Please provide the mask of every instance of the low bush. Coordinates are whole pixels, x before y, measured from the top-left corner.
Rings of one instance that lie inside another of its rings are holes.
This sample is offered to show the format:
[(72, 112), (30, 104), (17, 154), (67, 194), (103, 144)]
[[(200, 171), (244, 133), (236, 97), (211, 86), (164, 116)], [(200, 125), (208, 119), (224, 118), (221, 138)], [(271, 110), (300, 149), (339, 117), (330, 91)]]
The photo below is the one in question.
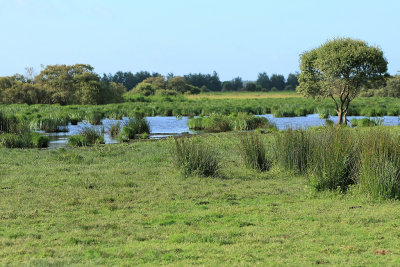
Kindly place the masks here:
[(175, 144), (174, 155), (177, 166), (181, 168), (184, 175), (189, 175), (193, 174), (203, 176), (216, 176), (220, 169), (220, 158), (217, 152), (209, 145), (205, 143), (199, 138), (180, 138), (174, 137)]
[(246, 166), (261, 171), (267, 171), (271, 168), (272, 164), (272, 160), (267, 153), (266, 147), (265, 145), (265, 141), (262, 135), (257, 133), (249, 133), (247, 134), (242, 134), (239, 136), (240, 140), (240, 145), (239, 147), (242, 158)]

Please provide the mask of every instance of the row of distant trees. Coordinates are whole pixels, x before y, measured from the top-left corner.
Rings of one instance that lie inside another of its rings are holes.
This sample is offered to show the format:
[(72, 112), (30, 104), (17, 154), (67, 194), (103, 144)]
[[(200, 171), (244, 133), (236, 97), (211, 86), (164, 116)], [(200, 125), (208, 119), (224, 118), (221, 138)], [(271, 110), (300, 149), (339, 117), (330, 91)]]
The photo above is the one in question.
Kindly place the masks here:
[[(124, 101), (123, 96), (126, 92), (148, 96), (156, 94), (166, 95), (187, 94), (196, 94), (201, 92), (214, 91), (295, 91), (298, 84), (298, 74), (289, 74), (286, 79), (283, 75), (275, 74), (270, 76), (264, 72), (259, 74), (257, 80), (253, 82), (243, 81), (239, 76), (229, 81), (221, 81), (215, 70), (212, 74), (191, 73), (183, 76), (175, 76), (171, 73), (164, 77), (158, 73), (142, 71), (136, 73), (119, 71), (113, 75), (111, 74), (100, 76), (94, 72), (92, 66), (85, 64), (77, 64), (73, 65), (48, 65), (36, 76), (32, 68), (26, 68), (26, 75), (17, 74), (9, 77), (0, 77), (0, 103), (52, 104), (57, 103), (64, 105), (71, 104), (103, 104), (120, 102)], [(364, 88), (361, 93), (365, 96), (383, 96), (400, 97), (400, 77), (397, 75), (386, 79), (386, 86)]]
[[(281, 91), (285, 90), (294, 91), (298, 85), (297, 74), (289, 74), (287, 78), (279, 74), (273, 74), (270, 78), (266, 72), (259, 73), (257, 80), (254, 82), (244, 82), (241, 77), (237, 77), (229, 81), (221, 81), (217, 73), (215, 70), (212, 74), (192, 73), (182, 76), (184, 77), (177, 76), (185, 79), (189, 84), (198, 88), (202, 91)], [(164, 77), (160, 74), (156, 72), (151, 73), (146, 71), (141, 71), (136, 73), (119, 71), (114, 74), (104, 74), (101, 80), (107, 83), (114, 82), (123, 84), (127, 91), (131, 91), (138, 85), (145, 80), (157, 77), (163, 77), (167, 83), (171, 79), (176, 77), (171, 73)]]
[(27, 68), (25, 76), (18, 74), (8, 77), (0, 77), (0, 103), (16, 103), (39, 104), (54, 104), (56, 103), (64, 105), (69, 104), (104, 104), (124, 101), (122, 95), (127, 91), (123, 84), (112, 82), (107, 83), (100, 80), (100, 76), (94, 72), (92, 66), (84, 64), (77, 64), (73, 65), (48, 65), (36, 76), (32, 68)]

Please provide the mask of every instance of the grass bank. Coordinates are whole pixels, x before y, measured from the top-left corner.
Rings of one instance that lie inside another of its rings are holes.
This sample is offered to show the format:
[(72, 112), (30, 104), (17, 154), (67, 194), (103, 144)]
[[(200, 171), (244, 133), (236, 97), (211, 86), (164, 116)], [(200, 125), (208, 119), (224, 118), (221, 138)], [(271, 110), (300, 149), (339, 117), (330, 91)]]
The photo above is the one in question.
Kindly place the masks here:
[[(326, 263), (333, 265), (394, 265), (398, 263), (400, 240), (398, 236), (398, 203), (394, 201), (373, 202), (349, 191), (345, 194), (330, 192), (317, 193), (311, 190), (307, 177), (294, 175), (276, 167), (267, 172), (258, 172), (244, 167), (239, 149), (240, 139), (236, 134), (226, 133), (208, 136), (205, 140), (218, 150), (223, 160), (220, 177), (207, 178), (190, 175), (185, 177), (175, 166), (170, 151), (174, 144), (173, 140), (55, 150), (40, 150), (0, 149), (0, 265), (20, 265), (24, 263), (32, 265), (128, 265), (139, 264), (158, 265), (162, 264), (181, 265), (289, 265), (294, 266)], [(266, 134), (266, 146), (271, 145), (273, 137)]]

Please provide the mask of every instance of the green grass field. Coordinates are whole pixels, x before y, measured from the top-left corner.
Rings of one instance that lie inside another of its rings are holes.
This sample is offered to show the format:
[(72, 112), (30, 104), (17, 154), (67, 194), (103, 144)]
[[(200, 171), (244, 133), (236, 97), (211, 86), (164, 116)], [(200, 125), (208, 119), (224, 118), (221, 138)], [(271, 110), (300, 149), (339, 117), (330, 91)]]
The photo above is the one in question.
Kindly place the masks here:
[(294, 91), (283, 91), (279, 92), (210, 92), (192, 95), (187, 95), (186, 97), (190, 99), (199, 99), (203, 98), (214, 99), (253, 99), (276, 98), (303, 98), (303, 96)]
[(57, 150), (40, 150), (0, 149), (0, 265), (68, 266), (109, 265), (158, 265), (165, 264), (182, 266), (193, 265), (222, 266), (243, 265), (276, 265), (301, 266), (319, 264), (361, 266), (367, 265), (396, 266), (399, 261), (400, 249), (398, 203), (394, 201), (373, 202), (356, 194), (356, 188), (345, 194), (333, 192), (316, 193), (309, 187), (307, 177), (297, 176), (275, 167), (268, 172), (261, 173), (244, 168), (238, 150), (239, 139), (233, 133), (212, 135), (205, 138), (220, 151), (223, 161), (221, 177), (207, 178), (194, 176), (184, 177), (175, 166), (171, 154), (172, 140)]

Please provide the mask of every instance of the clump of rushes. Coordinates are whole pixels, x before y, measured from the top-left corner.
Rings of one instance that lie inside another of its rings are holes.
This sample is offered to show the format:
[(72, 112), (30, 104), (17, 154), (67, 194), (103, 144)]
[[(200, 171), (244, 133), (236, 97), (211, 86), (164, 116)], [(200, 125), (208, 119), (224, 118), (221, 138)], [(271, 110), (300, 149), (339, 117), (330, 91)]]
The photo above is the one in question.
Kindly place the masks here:
[(198, 138), (184, 138), (174, 137), (175, 145), (174, 154), (177, 166), (181, 168), (184, 175), (187, 176), (192, 174), (197, 175), (208, 177), (209, 176), (216, 176), (221, 168), (219, 154), (209, 145), (204, 142)]
[(104, 138), (100, 130), (97, 130), (96, 128), (88, 126), (82, 128), (81, 133), (85, 138), (87, 143), (90, 144), (104, 144)]
[(99, 111), (93, 110), (87, 113), (85, 117), (86, 122), (87, 122), (93, 125), (100, 125), (102, 120), (104, 117), (104, 113)]
[(49, 137), (46, 136), (39, 133), (33, 132), (27, 132), (23, 134), (12, 134), (8, 133), (2, 134), (0, 136), (0, 147), (13, 148), (47, 148), (48, 146), (49, 141)]
[(86, 140), (85, 136), (81, 135), (72, 135), (68, 137), (68, 146), (74, 147), (78, 147), (87, 146), (89, 145)]
[(116, 123), (112, 123), (110, 126), (110, 130), (109, 131), (111, 136), (115, 137), (116, 136), (119, 134), (121, 127), (121, 122), (114, 122)]
[(253, 130), (257, 128), (276, 128), (274, 124), (270, 123), (267, 118), (263, 117), (257, 117), (253, 115), (249, 114), (241, 113), (236, 114), (227, 115), (217, 114), (213, 114), (206, 117), (190, 118), (188, 124), (190, 129), (197, 130), (204, 130), (210, 132), (223, 132), (235, 130), (240, 131)]
[(275, 157), (280, 165), (285, 169), (291, 170), (297, 173), (301, 174), (305, 174), (308, 168), (312, 152), (311, 147), (311, 138), (307, 131), (300, 129), (297, 130), (289, 129), (284, 131), (278, 132), (276, 135), (275, 149), (274, 150)]
[(30, 133), (30, 139), (33, 147), (38, 148), (47, 148), (50, 141), (49, 137), (41, 134), (39, 133), (34, 132)]
[(239, 147), (242, 158), (246, 166), (261, 171), (267, 171), (271, 168), (272, 164), (272, 160), (268, 157), (264, 139), (262, 135), (257, 133), (250, 133), (246, 134), (240, 134), (240, 145)]
[(400, 143), (399, 139), (391, 134), (387, 131), (382, 129), (371, 131), (363, 134), (362, 151), (360, 162), (359, 181), (360, 189), (372, 198), (377, 199), (391, 199), (399, 197), (400, 189)]
[(342, 191), (345, 191), (349, 185), (354, 184), (356, 179), (359, 156), (359, 153), (357, 139), (350, 131), (352, 129), (341, 127), (326, 127), (320, 131), (314, 132), (313, 135), (310, 172), (312, 179), (312, 184), (316, 190), (337, 190), (338, 188)]
[(383, 119), (377, 118), (378, 119), (363, 118), (361, 119), (352, 119), (351, 122), (352, 126), (361, 127), (366, 127), (381, 126), (383, 122)]
[(140, 118), (132, 118), (128, 120), (122, 128), (120, 133), (117, 138), (121, 141), (128, 141), (136, 138), (136, 135), (149, 134), (150, 132), (150, 127), (146, 119), (142, 117), (138, 117)]

